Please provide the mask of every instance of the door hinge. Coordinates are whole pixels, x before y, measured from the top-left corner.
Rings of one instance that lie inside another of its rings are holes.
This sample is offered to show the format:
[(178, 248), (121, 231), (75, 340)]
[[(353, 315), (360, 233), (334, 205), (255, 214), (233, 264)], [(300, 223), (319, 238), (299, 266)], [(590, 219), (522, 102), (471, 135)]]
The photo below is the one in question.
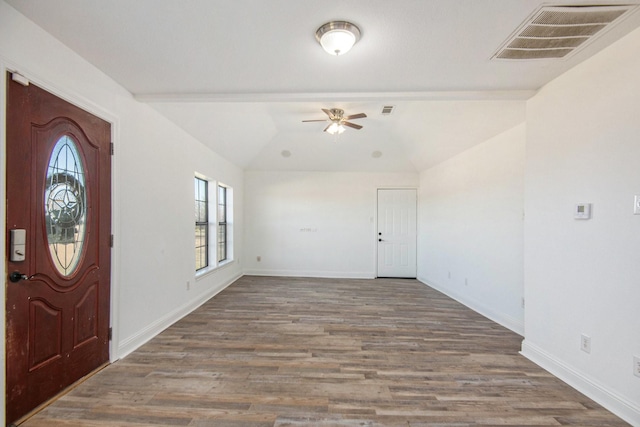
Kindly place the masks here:
[(113, 155), (114, 155), (114, 144), (112, 141), (110, 144), (110, 154)]
[(112, 327), (109, 327), (108, 332), (108, 340), (110, 341), (112, 340), (113, 332)]
[(110, 247), (113, 248), (114, 246), (114, 236), (112, 233), (110, 236)]

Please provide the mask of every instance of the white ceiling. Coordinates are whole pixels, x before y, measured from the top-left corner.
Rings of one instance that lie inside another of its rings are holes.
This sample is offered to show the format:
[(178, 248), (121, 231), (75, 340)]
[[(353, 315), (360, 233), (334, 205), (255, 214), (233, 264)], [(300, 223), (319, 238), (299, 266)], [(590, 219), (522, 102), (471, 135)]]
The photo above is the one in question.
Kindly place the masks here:
[[(640, 13), (633, 14), (566, 60), (492, 61), (491, 56), (528, 16), (545, 3), (535, 0), (346, 0), (331, 2), (297, 0), (5, 0), (152, 107), (210, 147), (244, 169), (259, 170), (421, 171), (525, 121), (525, 101), (541, 86), (640, 25)], [(331, 20), (349, 20), (360, 27), (363, 37), (348, 54), (332, 58), (321, 49), (314, 36), (316, 28)], [(356, 121), (365, 127), (361, 130), (349, 129), (337, 138), (322, 132), (325, 123), (301, 123), (306, 119), (324, 119), (321, 108), (344, 108), (347, 114), (365, 112), (369, 117)], [(382, 105), (396, 105), (393, 115), (381, 116)], [(571, 0), (561, 4), (581, 5), (594, 3)], [(372, 158), (373, 151), (383, 152), (380, 158)], [(291, 153), (290, 158), (281, 156), (283, 149)]]

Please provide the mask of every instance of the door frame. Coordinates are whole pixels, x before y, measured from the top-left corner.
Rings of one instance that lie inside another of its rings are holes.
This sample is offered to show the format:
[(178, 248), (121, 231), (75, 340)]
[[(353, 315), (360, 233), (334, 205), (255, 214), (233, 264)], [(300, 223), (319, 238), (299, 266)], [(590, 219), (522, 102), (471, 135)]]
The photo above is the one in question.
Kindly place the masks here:
[[(23, 67), (0, 58), (0, 119), (4, 125), (0, 134), (0, 153), (2, 154), (0, 164), (0, 218), (4, 243), (0, 249), (0, 255), (3, 260), (3, 295), (6, 289), (8, 275), (6, 246), (7, 248), (6, 209), (5, 201), (6, 197), (6, 136), (7, 92), (7, 72), (17, 72), (39, 87), (68, 102), (110, 123), (111, 127), (111, 141), (117, 146), (120, 127), (117, 115), (97, 105), (70, 88), (56, 85)], [(111, 250), (110, 293), (110, 326), (112, 330), (112, 338), (109, 344), (109, 362), (112, 363), (119, 358), (117, 345), (119, 328), (118, 309), (119, 282), (118, 275), (120, 260), (120, 251), (115, 238)], [(114, 153), (111, 159), (111, 231), (114, 236), (118, 236), (120, 219), (117, 214), (118, 208), (116, 177), (118, 168), (116, 167), (117, 157)], [(0, 360), (2, 360), (2, 372), (0, 376), (0, 387), (4, 396), (6, 396), (6, 297), (2, 297), (0, 304), (1, 311), (0, 322), (1, 334), (3, 338), (0, 344)], [(5, 416), (6, 408), (6, 403), (3, 396), (0, 406), (0, 420), (2, 425), (6, 424)]]
[[(375, 190), (375, 202), (374, 207), (373, 226), (374, 264), (375, 279), (379, 277), (378, 272), (378, 254), (379, 250), (378, 239), (378, 190), (416, 190), (416, 198), (419, 196), (418, 186), (391, 186), (387, 187), (379, 186)], [(419, 204), (417, 198), (416, 201), (416, 279), (417, 277), (417, 264), (419, 252), (418, 246), (419, 234)]]

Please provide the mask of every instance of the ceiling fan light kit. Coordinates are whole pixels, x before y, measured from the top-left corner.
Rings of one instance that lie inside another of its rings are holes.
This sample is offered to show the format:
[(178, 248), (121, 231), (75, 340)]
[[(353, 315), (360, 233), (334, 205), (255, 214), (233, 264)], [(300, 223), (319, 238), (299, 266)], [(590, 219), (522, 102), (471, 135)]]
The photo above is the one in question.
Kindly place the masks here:
[(326, 132), (332, 135), (339, 134), (343, 133), (345, 131), (345, 127), (337, 122), (332, 122), (325, 130)]
[(332, 55), (338, 56), (348, 52), (359, 39), (361, 34), (359, 28), (353, 24), (345, 21), (331, 21), (321, 26), (316, 32), (316, 38), (325, 51)]

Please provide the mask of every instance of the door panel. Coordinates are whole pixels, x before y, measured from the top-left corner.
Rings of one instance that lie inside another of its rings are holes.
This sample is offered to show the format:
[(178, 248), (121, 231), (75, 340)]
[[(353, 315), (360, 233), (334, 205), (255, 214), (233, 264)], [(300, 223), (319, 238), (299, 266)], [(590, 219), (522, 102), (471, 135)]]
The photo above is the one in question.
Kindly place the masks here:
[(110, 284), (111, 186), (110, 124), (31, 84), (26, 87), (12, 81), (9, 74), (7, 81), (7, 232), (13, 229), (26, 229), (25, 261), (7, 261), (8, 272), (19, 272), (28, 278), (17, 282), (6, 281), (6, 366), (7, 377), (6, 422), (14, 421), (108, 361), (108, 340)]
[(29, 372), (33, 371), (53, 361), (62, 357), (61, 351), (62, 337), (61, 331), (62, 327), (62, 310), (56, 307), (52, 307), (47, 301), (39, 299), (30, 299), (29, 304)]
[(99, 332), (98, 322), (99, 302), (98, 287), (96, 282), (88, 288), (85, 294), (75, 306), (74, 341), (74, 348), (76, 348), (98, 338)]
[(417, 198), (415, 189), (379, 189), (378, 194), (378, 266), (377, 277), (416, 278), (416, 273), (417, 217)]

